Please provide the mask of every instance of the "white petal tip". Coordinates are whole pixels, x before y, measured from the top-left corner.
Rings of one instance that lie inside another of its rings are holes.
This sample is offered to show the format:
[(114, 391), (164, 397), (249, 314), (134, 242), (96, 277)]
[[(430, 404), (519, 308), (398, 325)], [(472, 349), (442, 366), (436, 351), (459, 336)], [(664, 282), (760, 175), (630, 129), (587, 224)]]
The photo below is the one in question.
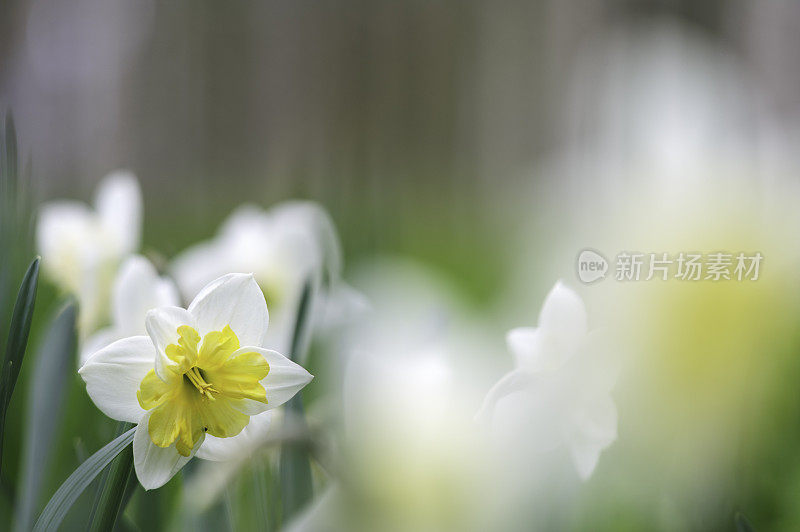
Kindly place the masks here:
[(557, 294), (562, 294), (572, 298), (580, 298), (575, 290), (561, 280), (559, 279), (554, 285), (551, 289), (548, 295)]

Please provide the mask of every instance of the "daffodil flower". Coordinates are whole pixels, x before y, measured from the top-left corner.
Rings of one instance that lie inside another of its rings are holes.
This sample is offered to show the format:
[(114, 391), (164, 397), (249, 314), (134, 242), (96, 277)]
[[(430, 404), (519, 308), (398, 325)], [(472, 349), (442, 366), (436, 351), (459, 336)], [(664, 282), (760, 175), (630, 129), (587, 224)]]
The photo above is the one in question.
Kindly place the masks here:
[(272, 325), (268, 334), (267, 345), (279, 350), (289, 349), (295, 316), (304, 285), (309, 279), (316, 280), (326, 277), (332, 281), (337, 281), (341, 267), (340, 245), (330, 218), (322, 208), (311, 202), (294, 201), (281, 204), (268, 210), (252, 205), (244, 205), (236, 209), (222, 225), (216, 237), (209, 241), (195, 245), (175, 258), (170, 269), (184, 297), (190, 299), (207, 283), (218, 276), (231, 271), (252, 271), (265, 296), (271, 311)]
[(80, 364), (85, 363), (92, 354), (115, 341), (127, 337), (146, 334), (144, 315), (148, 310), (159, 307), (179, 305), (180, 301), (175, 283), (168, 278), (159, 276), (153, 265), (144, 256), (132, 255), (124, 261), (120, 267), (112, 288), (111, 303), (111, 312), (112, 322), (109, 327), (99, 330), (87, 339), (82, 345)]
[(279, 353), (263, 347), (269, 318), (265, 299), (252, 274), (229, 274), (215, 280), (203, 288), (187, 309), (164, 307), (150, 310), (145, 317), (147, 336), (134, 336), (117, 341), (92, 355), (79, 371), (95, 404), (109, 417), (138, 424), (133, 443), (134, 465), (139, 480), (145, 489), (157, 488), (165, 483), (193, 457), (220, 461), (235, 458), (256, 434), (264, 432), (269, 423), (270, 410), (286, 402), (313, 378), (306, 370)]
[[(341, 372), (339, 405), (330, 419), (340, 421), (335, 446), (343, 470), (347, 471), (346, 481), (333, 480), (317, 500), (284, 526), (287, 532), (330, 530), (477, 530), (489, 505), (486, 487), (492, 479), (485, 457), (484, 433), (472, 423), (476, 393), (471, 362), (474, 354), (484, 351), (480, 325), (468, 322), (457, 295), (437, 274), (412, 261), (385, 257), (362, 265), (354, 275), (355, 282), (368, 298), (370, 306), (346, 332), (337, 366), (330, 371)], [(359, 511), (366, 506), (370, 512)]]
[(583, 302), (573, 290), (558, 282), (548, 295), (542, 308), (537, 328), (525, 327), (511, 330), (507, 336), (508, 346), (515, 358), (515, 369), (500, 379), (487, 395), (483, 406), (477, 417), (479, 421), (487, 422), (496, 435), (511, 441), (524, 441), (525, 450), (547, 451), (562, 445), (567, 445), (580, 477), (585, 480), (591, 475), (597, 464), (600, 453), (617, 438), (617, 411), (610, 393), (616, 379), (616, 367), (609, 359), (604, 335), (601, 330), (588, 332), (586, 310)]
[(43, 204), (39, 211), (36, 232), (37, 247), (42, 257), (42, 272), (63, 290), (76, 295), (80, 303), (79, 326), (84, 337), (105, 321), (112, 283), (121, 260), (139, 247), (141, 222), (141, 192), (136, 178), (131, 173), (119, 171), (105, 177), (97, 188), (93, 209), (83, 202), (68, 200), (59, 200)]

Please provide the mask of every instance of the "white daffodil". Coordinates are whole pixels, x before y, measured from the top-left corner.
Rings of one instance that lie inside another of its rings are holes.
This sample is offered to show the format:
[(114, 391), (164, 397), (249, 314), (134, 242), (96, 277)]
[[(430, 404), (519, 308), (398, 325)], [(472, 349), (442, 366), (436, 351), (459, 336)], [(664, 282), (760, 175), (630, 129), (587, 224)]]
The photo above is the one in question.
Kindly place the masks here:
[(368, 349), (354, 354), (347, 365), (342, 393), (342, 440), (337, 440), (342, 469), (347, 471), (346, 479), (332, 481), (323, 497), (287, 525), (287, 531), (296, 532), (327, 530), (371, 531), (480, 530), (471, 526), (482, 513), (487, 496), (484, 455), (481, 436), (472, 421), (472, 412), (465, 408), (467, 398), (449, 363), (449, 354), (445, 345), (420, 346), (420, 351), (409, 351), (402, 355), (373, 349), (371, 344)]
[(176, 307), (162, 307), (148, 311), (145, 320), (148, 336), (134, 336), (117, 341), (92, 355), (79, 371), (95, 404), (109, 417), (138, 424), (133, 443), (134, 465), (139, 480), (145, 489), (157, 488), (164, 484), (194, 456), (219, 461), (231, 459), (249, 447), (248, 442), (266, 431), (270, 420), (270, 410), (286, 402), (313, 378), (306, 370), (279, 353), (263, 348), (269, 317), (265, 299), (252, 274), (228, 274), (213, 281), (203, 288), (187, 309)]
[(108, 175), (98, 186), (95, 197), (94, 209), (82, 202), (70, 200), (58, 200), (44, 204), (39, 211), (36, 232), (37, 247), (42, 257), (42, 272), (63, 290), (75, 294), (80, 302), (80, 330), (83, 335), (90, 333), (105, 320), (112, 283), (120, 261), (139, 247), (142, 203), (140, 187), (134, 175), (128, 172), (119, 171)]
[(502, 378), (488, 393), (478, 419), (489, 423), (495, 435), (506, 441), (520, 442), (526, 448), (544, 452), (565, 444), (568, 448), (579, 475), (586, 480), (594, 470), (601, 452), (615, 440), (617, 435), (617, 410), (610, 394), (616, 378), (615, 366), (609, 362), (601, 332), (588, 332), (586, 310), (582, 300), (573, 290), (558, 282), (548, 295), (542, 308), (537, 328), (518, 328), (508, 332), (507, 343), (515, 358), (515, 369)]
[(266, 344), (278, 350), (288, 350), (298, 305), (304, 285), (309, 279), (316, 281), (325, 276), (331, 281), (338, 279), (341, 263), (339, 243), (330, 217), (315, 203), (297, 201), (284, 203), (266, 211), (254, 205), (245, 205), (236, 209), (222, 225), (216, 238), (190, 248), (175, 258), (170, 269), (185, 299), (193, 298), (205, 284), (225, 273), (232, 271), (252, 271), (270, 307), (272, 321)]
[(334, 470), (346, 471), (344, 478), (334, 479), (320, 498), (286, 527), (291, 532), (330, 530), (375, 531), (485, 530), (483, 515), (492, 491), (487, 489), (492, 478), (484, 432), (472, 422), (480, 394), (474, 376), (477, 354), (486, 352), (481, 325), (469, 319), (457, 292), (433, 271), (412, 261), (386, 257), (360, 265), (354, 272), (354, 282), (366, 295), (371, 305), (346, 331), (334, 364), (328, 368), (329, 374), (339, 377), (330, 382), (342, 387), (322, 404), (311, 405), (309, 415), (322, 414), (321, 419), (333, 423)]
[(111, 325), (98, 331), (86, 340), (81, 349), (81, 365), (95, 352), (115, 341), (127, 337), (146, 334), (144, 317), (149, 309), (179, 305), (180, 299), (173, 281), (165, 277), (160, 277), (152, 264), (145, 257), (138, 255), (131, 255), (120, 267), (112, 287), (111, 302)]

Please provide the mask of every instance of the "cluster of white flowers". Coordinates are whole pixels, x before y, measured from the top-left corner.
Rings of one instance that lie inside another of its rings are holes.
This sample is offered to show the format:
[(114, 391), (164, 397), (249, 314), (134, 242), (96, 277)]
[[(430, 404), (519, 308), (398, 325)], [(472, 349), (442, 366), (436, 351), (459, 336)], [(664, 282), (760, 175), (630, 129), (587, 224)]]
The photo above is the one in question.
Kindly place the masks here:
[[(108, 417), (139, 424), (134, 443), (134, 462), (138, 478), (145, 489), (157, 488), (169, 480), (193, 455), (208, 460), (230, 460), (258, 441), (269, 429), (271, 410), (287, 401), (313, 378), (307, 371), (278, 352), (288, 351), (292, 322), (305, 281), (319, 282), (325, 276), (333, 283), (339, 269), (339, 247), (327, 214), (311, 203), (293, 202), (268, 211), (243, 206), (232, 215), (214, 241), (194, 247), (175, 259), (168, 275), (162, 277), (145, 257), (134, 254), (140, 246), (142, 200), (138, 183), (131, 173), (119, 172), (107, 176), (99, 186), (94, 210), (77, 201), (56, 201), (41, 206), (37, 228), (37, 241), (46, 274), (63, 290), (77, 295), (81, 309), (80, 371), (92, 400)], [(193, 299), (185, 311), (181, 308), (181, 296)], [(271, 317), (264, 296), (270, 298)]]
[[(507, 339), (515, 367), (486, 393), (482, 406), (474, 401), (476, 387), (468, 388), (470, 361), (466, 351), (484, 349), (468, 335), (477, 328), (467, 324), (454, 333), (439, 321), (446, 313), (430, 287), (414, 288), (412, 282), (385, 274), (376, 280), (385, 297), (371, 293), (368, 306), (340, 281), (341, 255), (335, 228), (324, 210), (310, 202), (289, 202), (266, 211), (251, 205), (240, 207), (224, 222), (217, 236), (178, 255), (161, 274), (140, 254), (141, 193), (133, 175), (116, 172), (100, 184), (95, 211), (78, 202), (57, 201), (41, 207), (37, 237), (46, 273), (64, 290), (77, 294), (81, 307), (80, 372), (92, 401), (109, 417), (138, 424), (134, 444), (134, 466), (140, 482), (147, 490), (163, 485), (194, 456), (219, 462), (239, 457), (264, 441), (273, 411), (300, 391), (313, 377), (288, 354), (301, 295), (308, 282), (315, 290), (314, 324), (321, 325), (323, 315), (342, 314), (357, 300), (358, 315), (327, 350), (340, 350), (342, 395), (339, 419), (344, 431), (343, 458), (356, 473), (352, 478), (392, 483), (392, 494), (406, 484), (424, 485), (431, 475), (446, 474), (450, 487), (476, 485), (468, 476), (478, 474), (475, 453), (543, 453), (563, 446), (570, 452), (580, 479), (590, 477), (602, 451), (616, 439), (617, 413), (610, 393), (615, 379), (598, 331), (589, 331), (583, 300), (559, 281), (544, 301), (537, 328), (512, 329)], [(299, 529), (314, 521), (319, 508), (296, 523)], [(425, 515), (427, 502), (417, 496), (418, 510)], [(382, 487), (366, 483), (365, 490), (380, 494)], [(326, 505), (342, 496), (322, 498)], [(391, 469), (378, 472), (381, 462)]]

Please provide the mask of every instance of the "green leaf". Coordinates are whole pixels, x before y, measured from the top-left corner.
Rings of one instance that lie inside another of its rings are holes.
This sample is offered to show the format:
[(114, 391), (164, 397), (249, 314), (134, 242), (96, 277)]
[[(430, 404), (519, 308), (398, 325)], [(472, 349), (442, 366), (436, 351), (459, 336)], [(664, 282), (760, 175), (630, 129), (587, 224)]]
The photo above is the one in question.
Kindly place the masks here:
[(0, 247), (3, 259), (0, 263), (0, 324), (0, 346), (6, 346), (7, 337), (5, 328), (10, 321), (12, 310), (11, 305), (12, 295), (16, 290), (17, 279), (23, 275), (25, 269), (28, 265), (31, 246), (31, 215), (32, 207), (30, 199), (29, 176), (30, 164), (20, 171), (16, 131), (12, 117), (9, 112), (5, 118), (5, 128), (0, 131)]
[(312, 281), (308, 280), (304, 286), (300, 300), (294, 328), (290, 353), (288, 354), (289, 358), (299, 363), (304, 359), (308, 348), (309, 327), (310, 323), (312, 295), (313, 291)]
[[(294, 442), (285, 444), (281, 447), (279, 470), (281, 488), (282, 510), (282, 517), (284, 524), (311, 500), (313, 493), (309, 455), (307, 445)], [(312, 284), (309, 280), (305, 285), (301, 298), (296, 319), (290, 356), (296, 360), (302, 359), (307, 349), (307, 342), (310, 317), (312, 289)], [(302, 399), (299, 393), (286, 403), (286, 419), (300, 428), (305, 428), (305, 422)]]
[(24, 277), (18, 293), (12, 316), (3, 364), (0, 376), (0, 470), (2, 466), (2, 442), (4, 438), (4, 432), (6, 414), (21, 367), (26, 348), (31, 325), (36, 295), (40, 258), (36, 257), (30, 265)]
[[(93, 509), (89, 530), (94, 531), (100, 531), (113, 530), (118, 517), (124, 507), (123, 501), (133, 469), (133, 459), (132, 446), (128, 446), (114, 459), (105, 475)], [(131, 423), (121, 422), (118, 425), (117, 435), (122, 434), (135, 426)]]
[(68, 378), (72, 376), (72, 363), (75, 358), (77, 306), (74, 300), (67, 303), (53, 319), (36, 359), (32, 379), (36, 384), (29, 388), (28, 409), (26, 419), (28, 419), (24, 448), (23, 473), (20, 480), (22, 484), (16, 510), (16, 531), (26, 531), (30, 529), (40, 494), (42, 482), (55, 444), (66, 396), (65, 392)]
[(119, 436), (99, 450), (77, 468), (59, 488), (50, 500), (39, 517), (33, 529), (35, 531), (56, 530), (73, 504), (86, 488), (103, 469), (133, 441), (135, 427), (131, 429)]

